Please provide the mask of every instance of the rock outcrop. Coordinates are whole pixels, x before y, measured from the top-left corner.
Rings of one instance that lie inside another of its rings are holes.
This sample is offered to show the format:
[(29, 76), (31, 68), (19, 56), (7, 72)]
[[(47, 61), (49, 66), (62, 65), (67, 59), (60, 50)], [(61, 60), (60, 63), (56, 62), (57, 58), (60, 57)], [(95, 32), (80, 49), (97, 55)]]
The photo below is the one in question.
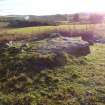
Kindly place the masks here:
[[(16, 44), (16, 47), (17, 45), (21, 45), (21, 47), (20, 48), (24, 46), (25, 44), (33, 42), (31, 43), (34, 43), (32, 47), (31, 46), (31, 51), (35, 51), (36, 52), (45, 54), (50, 53), (61, 54), (59, 53), (65, 52), (67, 53), (78, 57), (79, 56), (85, 56), (90, 53), (89, 43), (85, 41), (81, 40), (83, 39), (79, 37), (65, 37), (59, 34), (55, 33), (52, 34), (48, 37), (45, 39), (37, 41), (30, 41), (32, 42), (28, 41), (30, 42), (26, 41), (28, 42), (24, 41), (26, 42), (22, 41), (16, 42), (11, 43), (7, 43), (5, 46), (1, 44), (0, 45), (0, 49), (3, 49), (4, 48), (9, 44), (9, 46), (13, 45), (12, 46)], [(15, 43), (19, 43), (17, 44)]]
[(52, 37), (47, 39), (46, 42), (41, 44), (37, 49), (38, 52), (43, 53), (52, 52), (56, 53), (65, 52), (75, 56), (84, 56), (90, 53), (89, 43), (80, 39), (76, 38), (65, 37), (59, 36), (57, 37), (53, 37), (52, 39)]

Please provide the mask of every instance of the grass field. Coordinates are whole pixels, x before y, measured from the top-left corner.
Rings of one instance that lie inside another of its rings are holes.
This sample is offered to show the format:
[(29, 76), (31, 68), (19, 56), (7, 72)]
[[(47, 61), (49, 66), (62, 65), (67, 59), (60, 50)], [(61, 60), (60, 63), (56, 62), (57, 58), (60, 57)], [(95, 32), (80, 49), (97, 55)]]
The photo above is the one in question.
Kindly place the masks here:
[(93, 31), (97, 29), (97, 27), (100, 28), (105, 27), (104, 25), (98, 24), (85, 24), (81, 25), (66, 25), (52, 26), (47, 26), (33, 27), (19, 28), (11, 28), (7, 29), (9, 28), (5, 29), (5, 28), (0, 29), (1, 33), (0, 31), (0, 38), (1, 42), (3, 40), (11, 40), (22, 39), (31, 37), (36, 35), (40, 35), (52, 32), (61, 31), (61, 30), (65, 32), (69, 32), (69, 33), (73, 31), (78, 31), (82, 32)]
[[(96, 44), (93, 46), (91, 46), (91, 52), (88, 56), (77, 58), (70, 56), (68, 56), (68, 63), (63, 67), (52, 69), (47, 69), (38, 73), (34, 76), (30, 77), (27, 73), (15, 76), (9, 77), (6, 80), (2, 78), (0, 80), (0, 85), (1, 83), (0, 90), (0, 104), (3, 105), (26, 105), (26, 103), (30, 103), (27, 105), (105, 105), (105, 98), (104, 100), (105, 94), (105, 53), (104, 55), (105, 49), (105, 45), (103, 44)], [(21, 88), (23, 89), (22, 91), (17, 89)], [(29, 90), (25, 92), (23, 90), (24, 90)]]
[[(29, 45), (23, 49), (18, 48), (19, 45), (16, 46), (16, 50), (14, 47), (6, 48), (8, 49), (3, 49), (0, 53), (0, 105), (105, 105), (105, 44), (97, 44), (95, 43), (94, 45), (90, 46), (91, 53), (86, 56), (79, 57), (75, 57), (67, 54), (64, 55), (67, 61), (65, 65), (63, 66), (56, 67), (50, 68), (46, 68), (39, 72), (39, 68), (33, 68), (34, 63), (39, 56), (43, 57), (46, 59), (48, 64), (50, 62), (48, 61), (55, 62), (54, 56), (56, 56), (52, 54), (44, 55), (38, 54), (34, 51), (35, 52), (30, 52), (32, 46)], [(70, 30), (75, 31), (79, 31), (83, 32), (92, 31), (98, 32), (98, 35), (104, 35), (104, 25), (96, 24), (98, 25), (88, 25), (84, 24), (86, 25), (71, 25), (51, 26), (31, 27), (25, 28), (3, 29), (1, 29), (0, 38), (0, 40), (8, 40), (20, 38), (29, 38), (33, 36), (34, 35), (45, 35), (46, 33), (59, 31), (70, 32)], [(35, 43), (30, 43), (36, 45), (41, 44), (37, 42), (33, 42)], [(63, 61), (63, 58), (58, 61)]]

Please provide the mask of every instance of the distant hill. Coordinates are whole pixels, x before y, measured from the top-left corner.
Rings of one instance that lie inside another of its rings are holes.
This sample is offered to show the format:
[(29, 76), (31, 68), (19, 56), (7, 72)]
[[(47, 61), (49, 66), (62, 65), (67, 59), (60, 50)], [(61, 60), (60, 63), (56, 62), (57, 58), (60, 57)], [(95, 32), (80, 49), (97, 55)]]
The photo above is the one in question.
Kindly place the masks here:
[[(99, 23), (103, 21), (104, 19), (105, 21), (105, 14), (100, 14), (84, 13), (77, 13), (73, 14), (64, 14), (60, 15), (62, 14), (50, 15), (39, 16), (33, 15), (14, 15), (0, 16), (0, 22), (5, 22), (10, 23), (10, 26), (12, 23), (12, 26), (16, 26), (18, 23), (18, 26), (23, 26), (21, 27), (28, 26), (32, 26), (30, 25), (34, 26), (51, 25), (62, 24), (75, 23), (73, 22), (84, 23)], [(26, 25), (21, 25), (21, 24), (25, 24)]]

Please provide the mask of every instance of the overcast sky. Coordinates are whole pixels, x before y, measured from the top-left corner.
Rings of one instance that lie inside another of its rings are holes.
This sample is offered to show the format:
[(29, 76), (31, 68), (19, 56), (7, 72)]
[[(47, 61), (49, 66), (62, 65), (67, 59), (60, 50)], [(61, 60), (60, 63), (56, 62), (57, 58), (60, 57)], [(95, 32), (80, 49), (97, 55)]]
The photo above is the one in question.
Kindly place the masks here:
[(5, 15), (16, 14), (25, 15), (29, 14), (38, 15), (43, 15), (60, 14), (67, 14), (79, 12), (105, 12), (105, 0), (0, 0), (0, 15)]

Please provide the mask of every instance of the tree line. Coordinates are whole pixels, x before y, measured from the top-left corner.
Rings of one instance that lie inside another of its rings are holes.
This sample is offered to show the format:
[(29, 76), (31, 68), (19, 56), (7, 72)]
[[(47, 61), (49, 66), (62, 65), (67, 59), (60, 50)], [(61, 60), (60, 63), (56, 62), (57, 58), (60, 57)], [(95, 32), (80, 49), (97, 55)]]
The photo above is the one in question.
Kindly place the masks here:
[(8, 27), (24, 27), (39, 26), (46, 26), (55, 25), (59, 25), (61, 21), (62, 22), (68, 21), (68, 23), (72, 23), (76, 22), (81, 23), (90, 23), (94, 24), (96, 23), (100, 23), (104, 21), (104, 15), (96, 14), (91, 14), (88, 16), (87, 14), (83, 15), (82, 13), (82, 15), (78, 13), (75, 14), (67, 15), (58, 15), (60, 14), (55, 15), (37, 16), (31, 15), (33, 16), (28, 16), (30, 18), (26, 18), (27, 16), (8, 16), (4, 17), (6, 16), (1, 16), (0, 18), (0, 22), (8, 22)]

